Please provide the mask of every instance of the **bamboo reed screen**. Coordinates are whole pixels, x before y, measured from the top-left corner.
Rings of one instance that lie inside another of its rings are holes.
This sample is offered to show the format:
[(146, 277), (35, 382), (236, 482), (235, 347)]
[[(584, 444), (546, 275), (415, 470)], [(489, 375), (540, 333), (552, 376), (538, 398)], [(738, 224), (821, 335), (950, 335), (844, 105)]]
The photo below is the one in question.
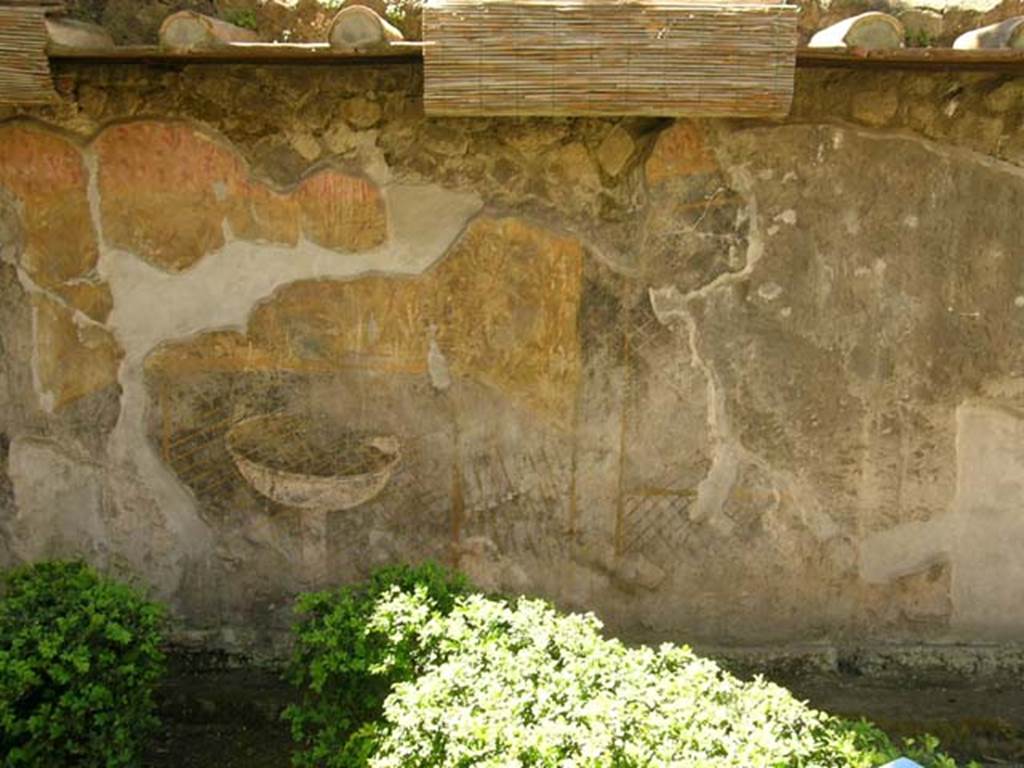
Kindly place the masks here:
[(424, 102), (426, 114), (458, 116), (481, 115), (607, 115), (781, 117), (788, 113), (792, 99), (797, 38), (795, 6), (778, 4), (655, 0), (648, 2), (611, 2), (607, 0), (430, 0), (424, 10)]
[(0, 0), (0, 103), (13, 104), (28, 104), (49, 103), (57, 98), (53, 85), (46, 49), (48, 39), (44, 20), (46, 13), (61, 8), (63, 4), (52, 0)]

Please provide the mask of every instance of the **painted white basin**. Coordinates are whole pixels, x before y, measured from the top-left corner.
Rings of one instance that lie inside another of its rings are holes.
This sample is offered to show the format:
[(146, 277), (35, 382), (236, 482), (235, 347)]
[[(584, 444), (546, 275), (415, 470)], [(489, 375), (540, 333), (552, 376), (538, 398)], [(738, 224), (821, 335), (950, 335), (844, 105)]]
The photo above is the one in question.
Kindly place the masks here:
[(230, 429), (226, 437), (227, 448), (239, 472), (258, 493), (280, 504), (295, 508), (326, 511), (351, 509), (371, 500), (383, 490), (400, 458), (399, 443), (395, 437), (348, 431), (305, 418), (280, 414), (272, 414), (245, 419)]

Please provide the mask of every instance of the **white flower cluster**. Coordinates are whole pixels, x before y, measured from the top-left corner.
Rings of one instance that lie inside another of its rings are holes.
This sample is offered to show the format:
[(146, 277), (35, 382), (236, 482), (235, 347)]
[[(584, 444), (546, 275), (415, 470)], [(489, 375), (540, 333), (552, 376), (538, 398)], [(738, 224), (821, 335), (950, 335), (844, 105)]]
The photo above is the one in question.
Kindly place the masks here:
[(413, 681), (396, 685), (386, 702), (380, 740), (370, 764), (373, 768), (451, 767), (514, 768), (530, 766), (588, 768), (648, 766), (722, 767), (860, 765), (850, 739), (834, 739), (825, 758), (819, 742), (831, 719), (807, 707), (782, 688), (758, 678), (745, 683), (683, 647), (631, 648), (600, 636), (601, 624), (593, 615), (561, 615), (541, 601), (521, 599), (512, 604), (475, 595), (460, 600), (448, 616), (432, 610), (425, 591), (402, 592), (395, 589), (380, 600), (368, 631), (383, 633), (393, 642), (413, 640), (423, 672)]

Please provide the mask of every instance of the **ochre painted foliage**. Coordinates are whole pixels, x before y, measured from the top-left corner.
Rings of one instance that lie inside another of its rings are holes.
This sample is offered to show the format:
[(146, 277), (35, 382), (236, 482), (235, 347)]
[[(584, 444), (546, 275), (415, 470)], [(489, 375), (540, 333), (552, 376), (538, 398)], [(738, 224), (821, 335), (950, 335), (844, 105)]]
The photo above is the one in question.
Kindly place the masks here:
[(132, 252), (155, 265), (172, 272), (186, 269), (225, 244), (225, 223), (236, 238), (295, 246), (302, 235), (322, 247), (346, 251), (366, 250), (384, 242), (387, 233), (385, 204), (379, 190), (371, 182), (327, 168), (314, 173), (288, 192), (277, 191), (252, 178), (245, 162), (234, 150), (188, 124), (172, 122), (134, 122), (107, 128), (93, 145), (99, 161), (100, 206), (104, 236), (109, 244)]
[(88, 197), (89, 176), (80, 148), (61, 134), (26, 123), (12, 123), (0, 126), (0, 197), (12, 203), (20, 223), (13, 246), (24, 275), (40, 289), (33, 298), (35, 362), (34, 373), (39, 391), (48, 408), (58, 409), (115, 383), (122, 352), (110, 332), (102, 325), (114, 305), (109, 288), (95, 273), (99, 250)]
[(116, 384), (118, 367), (122, 356), (122, 350), (108, 330), (98, 324), (79, 320), (69, 308), (42, 295), (36, 295), (33, 300), (36, 355), (36, 374), (41, 393), (50, 399), (50, 407), (57, 409), (94, 392)]
[[(102, 227), (104, 244), (125, 250), (167, 271), (182, 271), (225, 244), (226, 231), (241, 239), (295, 246), (304, 238), (325, 248), (346, 252), (370, 249), (383, 243), (387, 236), (386, 210), (382, 192), (369, 181), (328, 168), (318, 170), (287, 191), (279, 191), (251, 177), (247, 164), (233, 149), (184, 122), (137, 121), (109, 126), (84, 148), (57, 132), (24, 121), (0, 125), (0, 203), (12, 204), (19, 224), (14, 243), (20, 267), (41, 292), (35, 302), (36, 377), (52, 408), (59, 408), (115, 382), (122, 350), (104, 325), (114, 306), (110, 288), (97, 274), (100, 251), (98, 225)], [(95, 154), (99, 221), (94, 221), (86, 153)]]
[(91, 217), (88, 196), (88, 174), (79, 148), (61, 134), (26, 123), (11, 123), (0, 126), (0, 192), (12, 198), (20, 212), (23, 238), (21, 264), (35, 282), (59, 296), (94, 319), (102, 321), (110, 311), (111, 302), (108, 287), (95, 281), (90, 273), (96, 265), (98, 257), (97, 238)]
[(577, 240), (544, 230), (517, 219), (482, 218), (475, 221), (438, 266), (420, 277), (368, 277), (350, 281), (312, 280), (285, 286), (252, 313), (247, 335), (220, 331), (160, 349), (148, 359), (149, 370), (170, 377), (194, 372), (283, 370), (316, 373), (355, 367), (425, 374), (432, 337), (454, 374), (474, 378), (558, 418), (570, 412), (579, 376), (580, 352), (575, 324), (580, 296), (583, 249)]

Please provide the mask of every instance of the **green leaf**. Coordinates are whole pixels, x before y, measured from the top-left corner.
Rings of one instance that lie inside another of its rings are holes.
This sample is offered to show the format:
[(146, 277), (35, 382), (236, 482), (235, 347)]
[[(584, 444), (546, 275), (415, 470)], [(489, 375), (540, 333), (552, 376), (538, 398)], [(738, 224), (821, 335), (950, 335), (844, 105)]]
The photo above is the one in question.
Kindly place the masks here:
[(152, 691), (163, 673), (161, 624), (163, 612), (132, 589), (101, 576), (81, 562), (48, 561), (4, 573), (0, 612), (0, 751), (7, 754), (4, 766), (127, 766), (137, 762), (144, 741), (154, 726)]

